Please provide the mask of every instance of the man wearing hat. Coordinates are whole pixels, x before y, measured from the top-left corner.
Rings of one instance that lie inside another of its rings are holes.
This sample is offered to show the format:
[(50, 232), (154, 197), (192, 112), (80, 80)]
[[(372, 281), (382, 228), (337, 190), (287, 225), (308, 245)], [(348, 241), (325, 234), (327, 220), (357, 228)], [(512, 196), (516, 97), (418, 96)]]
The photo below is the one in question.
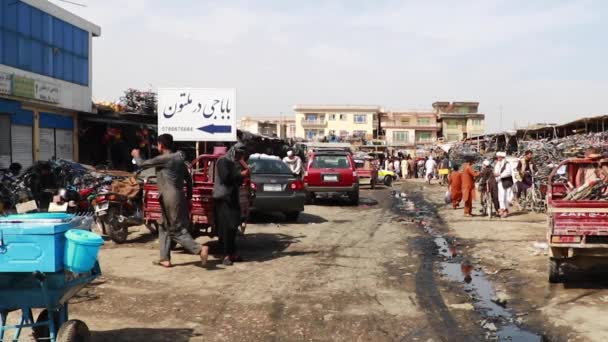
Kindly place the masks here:
[(498, 186), (499, 208), (500, 206), (499, 212), (500, 216), (504, 218), (508, 217), (508, 207), (509, 199), (512, 198), (512, 192), (513, 182), (511, 166), (506, 159), (506, 152), (496, 152), (497, 161), (494, 168), (494, 173)]
[(485, 211), (486, 205), (486, 201), (491, 201), (494, 207), (494, 210), (498, 210), (500, 205), (498, 199), (498, 189), (496, 179), (494, 173), (490, 160), (483, 160), (483, 166), (480, 175), (479, 189), (482, 194), (482, 207), (481, 211), (484, 215), (489, 214)]
[(240, 206), (240, 198), (239, 191), (244, 179), (249, 173), (248, 169), (240, 170), (237, 165), (247, 151), (245, 145), (239, 142), (233, 146), (225, 155), (218, 159), (215, 166), (213, 195), (215, 207), (215, 224), (218, 230), (219, 239), (223, 245), (225, 255), (222, 263), (227, 266), (231, 265), (236, 261), (242, 261), (241, 257), (237, 255), (236, 244), (236, 238), (241, 219)]

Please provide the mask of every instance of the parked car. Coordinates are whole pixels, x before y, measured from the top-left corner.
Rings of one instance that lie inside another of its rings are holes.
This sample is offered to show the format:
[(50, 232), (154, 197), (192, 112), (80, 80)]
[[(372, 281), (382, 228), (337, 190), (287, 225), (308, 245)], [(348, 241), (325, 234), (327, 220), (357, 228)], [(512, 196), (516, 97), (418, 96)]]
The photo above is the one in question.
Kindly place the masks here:
[(359, 201), (359, 179), (352, 156), (349, 152), (343, 151), (316, 151), (310, 154), (309, 159), (304, 177), (304, 187), (310, 199), (313, 201), (317, 193), (335, 193), (347, 195), (352, 205), (357, 205)]
[(376, 184), (378, 181), (378, 171), (372, 160), (369, 158), (358, 158), (354, 160), (356, 169), (359, 179), (360, 185), (370, 185), (371, 189), (374, 189)]
[(249, 157), (248, 163), (251, 173), (251, 187), (254, 192), (254, 197), (251, 209), (254, 212), (280, 212), (286, 215), (287, 219), (291, 221), (296, 221), (299, 215), (304, 209), (305, 195), (303, 183), (279, 157), (260, 154), (254, 154)]

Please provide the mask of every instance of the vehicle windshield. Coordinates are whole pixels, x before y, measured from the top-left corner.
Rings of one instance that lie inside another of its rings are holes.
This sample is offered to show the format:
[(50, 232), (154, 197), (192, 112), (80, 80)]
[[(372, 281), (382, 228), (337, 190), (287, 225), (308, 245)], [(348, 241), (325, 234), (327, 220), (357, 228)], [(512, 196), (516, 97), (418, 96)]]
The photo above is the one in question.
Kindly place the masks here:
[(252, 174), (292, 174), (291, 170), (284, 162), (280, 160), (268, 159), (250, 159), (248, 163)]
[(344, 169), (350, 169), (350, 164), (347, 156), (341, 155), (320, 155), (315, 157), (312, 163), (312, 168), (323, 168)]

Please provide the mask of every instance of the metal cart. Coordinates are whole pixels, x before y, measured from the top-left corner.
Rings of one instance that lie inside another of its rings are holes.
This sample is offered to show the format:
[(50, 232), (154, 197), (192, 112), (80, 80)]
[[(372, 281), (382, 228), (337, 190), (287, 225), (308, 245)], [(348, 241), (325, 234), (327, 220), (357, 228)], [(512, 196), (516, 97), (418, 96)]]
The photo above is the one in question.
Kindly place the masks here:
[[(88, 341), (91, 333), (85, 323), (79, 320), (68, 320), (68, 300), (73, 297), (88, 284), (101, 275), (101, 270), (97, 262), (91, 272), (83, 273), (74, 273), (66, 271), (47, 273), (40, 272), (26, 273), (0, 273), (0, 341), (4, 341), (4, 333), (10, 330), (14, 330), (14, 335), (12, 341), (17, 341), (23, 328), (32, 328), (37, 341), (65, 342)], [(7, 318), (9, 313), (21, 309), (21, 318), (18, 325), (7, 325)], [(32, 309), (43, 309), (34, 322)]]

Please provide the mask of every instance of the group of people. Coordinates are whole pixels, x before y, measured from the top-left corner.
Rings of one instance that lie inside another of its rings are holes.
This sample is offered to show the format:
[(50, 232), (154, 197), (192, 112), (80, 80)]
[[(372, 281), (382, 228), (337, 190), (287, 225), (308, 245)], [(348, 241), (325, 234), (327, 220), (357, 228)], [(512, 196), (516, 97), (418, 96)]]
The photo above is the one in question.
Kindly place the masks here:
[(395, 172), (398, 177), (404, 179), (419, 178), (423, 178), (430, 183), (431, 179), (436, 178), (438, 169), (443, 161), (443, 159), (439, 164), (432, 156), (412, 158), (411, 155), (404, 156), (393, 156), (387, 157), (384, 161), (383, 169), (386, 170)]
[[(143, 160), (139, 150), (135, 149), (130, 153), (137, 164), (141, 169), (154, 168), (156, 172), (162, 215), (162, 221), (159, 227), (160, 259), (152, 263), (167, 268), (172, 267), (170, 250), (171, 242), (179, 243), (187, 252), (200, 256), (203, 267), (206, 263), (209, 253), (208, 246), (199, 244), (194, 240), (190, 233), (189, 203), (192, 197), (192, 180), (182, 154), (174, 151), (173, 137), (169, 134), (163, 134), (158, 137), (157, 147), (160, 154), (156, 157), (148, 160)], [(229, 150), (227, 154), (218, 159), (215, 166), (213, 195), (215, 211), (215, 223), (218, 230), (219, 241), (224, 253), (223, 264), (227, 266), (243, 259), (237, 254), (236, 239), (241, 218), (239, 195), (239, 189), (245, 179), (249, 174), (249, 170), (244, 162), (246, 147), (241, 143), (237, 143)]]
[(532, 159), (533, 155), (532, 151), (526, 151), (523, 157), (517, 162), (517, 167), (513, 170), (504, 152), (496, 152), (496, 162), (484, 160), (480, 171), (475, 171), (472, 164), (473, 157), (465, 158), (465, 162), (462, 168), (458, 165), (453, 165), (448, 179), (452, 208), (457, 209), (462, 200), (464, 204), (464, 216), (469, 217), (473, 216), (472, 209), (472, 204), (475, 197), (475, 184), (478, 179), (479, 189), (481, 194), (482, 214), (486, 207), (486, 201), (490, 201), (500, 217), (505, 218), (509, 215), (509, 208), (511, 203), (518, 205), (519, 199), (525, 196), (527, 192), (533, 184), (533, 176), (537, 170)]

